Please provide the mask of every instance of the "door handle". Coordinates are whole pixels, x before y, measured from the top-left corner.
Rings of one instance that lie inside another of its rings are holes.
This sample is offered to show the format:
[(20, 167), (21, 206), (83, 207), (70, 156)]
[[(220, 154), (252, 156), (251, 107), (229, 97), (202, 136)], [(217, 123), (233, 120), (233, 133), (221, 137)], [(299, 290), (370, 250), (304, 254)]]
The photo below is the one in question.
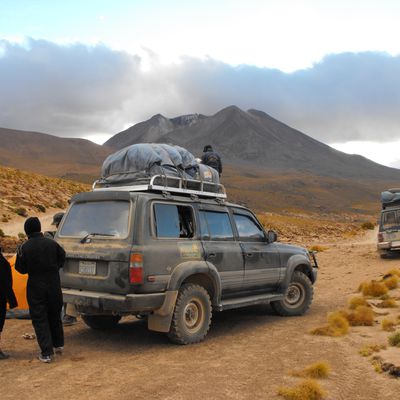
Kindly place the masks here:
[(253, 255), (253, 253), (246, 253), (247, 258), (248, 257), (252, 257)]
[(215, 258), (216, 257), (216, 253), (208, 253), (207, 258)]

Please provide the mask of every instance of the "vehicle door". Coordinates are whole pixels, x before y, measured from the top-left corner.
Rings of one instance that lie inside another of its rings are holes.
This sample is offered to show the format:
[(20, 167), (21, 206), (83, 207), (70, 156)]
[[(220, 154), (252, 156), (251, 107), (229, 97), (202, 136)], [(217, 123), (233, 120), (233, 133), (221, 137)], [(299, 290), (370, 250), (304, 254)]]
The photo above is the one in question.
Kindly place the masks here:
[(220, 206), (216, 208), (200, 206), (199, 213), (200, 226), (202, 242), (206, 261), (215, 266), (219, 272), (221, 278), (222, 292), (223, 297), (232, 292), (243, 289), (244, 263), (241, 246), (235, 239), (228, 208)]
[(242, 209), (232, 209), (232, 213), (236, 228), (239, 241), (243, 252), (245, 265), (244, 282), (244, 288), (247, 290), (262, 289), (273, 290), (279, 282), (280, 278), (280, 257), (275, 243), (269, 243), (262, 227), (252, 213)]

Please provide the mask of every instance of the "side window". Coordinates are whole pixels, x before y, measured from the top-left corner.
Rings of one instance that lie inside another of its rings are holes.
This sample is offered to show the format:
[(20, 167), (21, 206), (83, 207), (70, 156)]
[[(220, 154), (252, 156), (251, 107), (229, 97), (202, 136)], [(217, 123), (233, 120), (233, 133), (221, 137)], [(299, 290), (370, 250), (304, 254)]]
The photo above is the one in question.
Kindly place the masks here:
[(398, 222), (399, 216), (399, 214), (394, 211), (390, 211), (382, 214), (382, 227), (385, 229), (389, 229), (394, 228), (399, 226), (399, 220)]
[(173, 204), (155, 203), (154, 206), (154, 220), (156, 236), (160, 238), (189, 238), (193, 237), (194, 233), (193, 212), (191, 207)]
[(220, 240), (233, 240), (233, 232), (228, 213), (224, 212), (200, 211), (200, 222), (201, 234), (203, 239)]
[(262, 229), (256, 222), (254, 219), (247, 215), (238, 214), (234, 214), (234, 218), (237, 228), (240, 240), (255, 241), (264, 241), (265, 239), (264, 233)]

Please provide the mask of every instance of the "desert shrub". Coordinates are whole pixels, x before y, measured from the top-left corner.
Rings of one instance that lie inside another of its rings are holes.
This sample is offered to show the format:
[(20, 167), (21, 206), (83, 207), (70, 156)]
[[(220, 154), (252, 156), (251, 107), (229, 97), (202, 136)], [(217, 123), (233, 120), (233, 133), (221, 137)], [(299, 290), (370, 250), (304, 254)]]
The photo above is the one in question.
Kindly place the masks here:
[(352, 298), (348, 302), (350, 310), (351, 309), (355, 309), (359, 306), (369, 306), (369, 305), (365, 298), (360, 296), (356, 296)]
[(45, 213), (46, 211), (46, 207), (40, 204), (38, 204), (35, 206), (38, 211), (41, 212)]
[(381, 325), (382, 329), (385, 331), (391, 332), (389, 331), (394, 331), (395, 329), (396, 322), (390, 319), (386, 319), (386, 318), (382, 320)]
[(359, 352), (363, 357), (367, 357), (371, 356), (374, 352), (378, 352), (381, 350), (386, 349), (386, 346), (384, 345), (373, 344), (371, 345), (365, 345)]
[(385, 294), (379, 297), (380, 300), (386, 300), (390, 298), (391, 298), (389, 294), (387, 294), (389, 293)]
[(359, 306), (353, 311), (349, 312), (345, 314), (345, 316), (351, 326), (372, 326), (374, 323), (374, 313), (370, 307), (364, 306)]
[(377, 307), (382, 308), (394, 308), (398, 307), (396, 300), (392, 298), (387, 298), (389, 299), (384, 299), (382, 302), (377, 305)]
[(389, 336), (388, 341), (391, 346), (393, 346), (400, 347), (400, 332), (396, 332)]
[(387, 286), (380, 282), (373, 280), (372, 281), (365, 283), (361, 284), (361, 290), (363, 295), (365, 296), (378, 297), (387, 293), (389, 291), (388, 290)]
[(1, 222), (6, 223), (9, 221), (7, 217), (5, 216), (3, 216), (1, 220)]
[(337, 337), (342, 336), (347, 334), (349, 330), (349, 323), (341, 311), (337, 311), (328, 314), (328, 325), (327, 325), (313, 329), (310, 333), (314, 335), (329, 336)]
[(318, 379), (321, 378), (325, 378), (329, 375), (330, 371), (330, 367), (327, 363), (323, 361), (319, 361), (319, 362), (314, 363), (304, 369), (305, 370), (299, 371), (293, 371), (292, 374), (294, 376), (301, 377), (305, 377)]
[(394, 289), (398, 287), (398, 279), (399, 279), (397, 275), (392, 275), (384, 279), (383, 280), (383, 284), (390, 290)]
[(388, 276), (392, 276), (394, 275), (400, 277), (400, 270), (398, 269), (393, 269), (389, 271), (386, 275)]
[(373, 230), (375, 227), (374, 223), (371, 222), (371, 221), (367, 221), (362, 223), (361, 228), (364, 230)]
[(278, 390), (278, 394), (287, 400), (320, 400), (324, 398), (327, 394), (322, 388), (318, 382), (312, 379), (308, 379), (301, 382), (295, 387), (287, 388), (283, 387)]
[(28, 216), (27, 211), (24, 207), (18, 207), (14, 209), (14, 212), (18, 215), (23, 216), (21, 217), (26, 217)]
[(25, 233), (19, 232), (18, 234), (18, 238), (21, 240), (25, 240), (26, 238), (26, 237)]
[(54, 206), (55, 208), (64, 209), (66, 206), (64, 201), (58, 200), (54, 203)]
[(5, 237), (5, 235), (4, 231), (0, 228), (0, 237)]
[(319, 245), (314, 245), (310, 247), (310, 250), (313, 251), (317, 252), (321, 252), (325, 251), (329, 249), (330, 248), (325, 246)]

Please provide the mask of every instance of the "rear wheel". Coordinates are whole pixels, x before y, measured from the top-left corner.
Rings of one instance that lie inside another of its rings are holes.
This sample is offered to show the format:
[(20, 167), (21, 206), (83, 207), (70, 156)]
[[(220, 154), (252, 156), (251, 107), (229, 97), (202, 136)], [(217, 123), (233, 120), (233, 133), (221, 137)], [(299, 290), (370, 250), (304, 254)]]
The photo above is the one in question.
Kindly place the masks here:
[(82, 318), (86, 325), (93, 329), (98, 330), (103, 330), (110, 329), (116, 326), (120, 320), (122, 316), (108, 315), (82, 315)]
[(178, 344), (192, 344), (202, 341), (207, 334), (210, 326), (212, 312), (211, 301), (208, 293), (206, 289), (200, 285), (188, 283), (183, 285), (179, 291), (168, 336), (171, 341)]
[(292, 279), (287, 289), (284, 299), (277, 301), (271, 302), (271, 305), (277, 314), (284, 316), (292, 316), (303, 315), (309, 307), (313, 298), (313, 286), (309, 278), (303, 273), (299, 271), (295, 271), (293, 274)]

